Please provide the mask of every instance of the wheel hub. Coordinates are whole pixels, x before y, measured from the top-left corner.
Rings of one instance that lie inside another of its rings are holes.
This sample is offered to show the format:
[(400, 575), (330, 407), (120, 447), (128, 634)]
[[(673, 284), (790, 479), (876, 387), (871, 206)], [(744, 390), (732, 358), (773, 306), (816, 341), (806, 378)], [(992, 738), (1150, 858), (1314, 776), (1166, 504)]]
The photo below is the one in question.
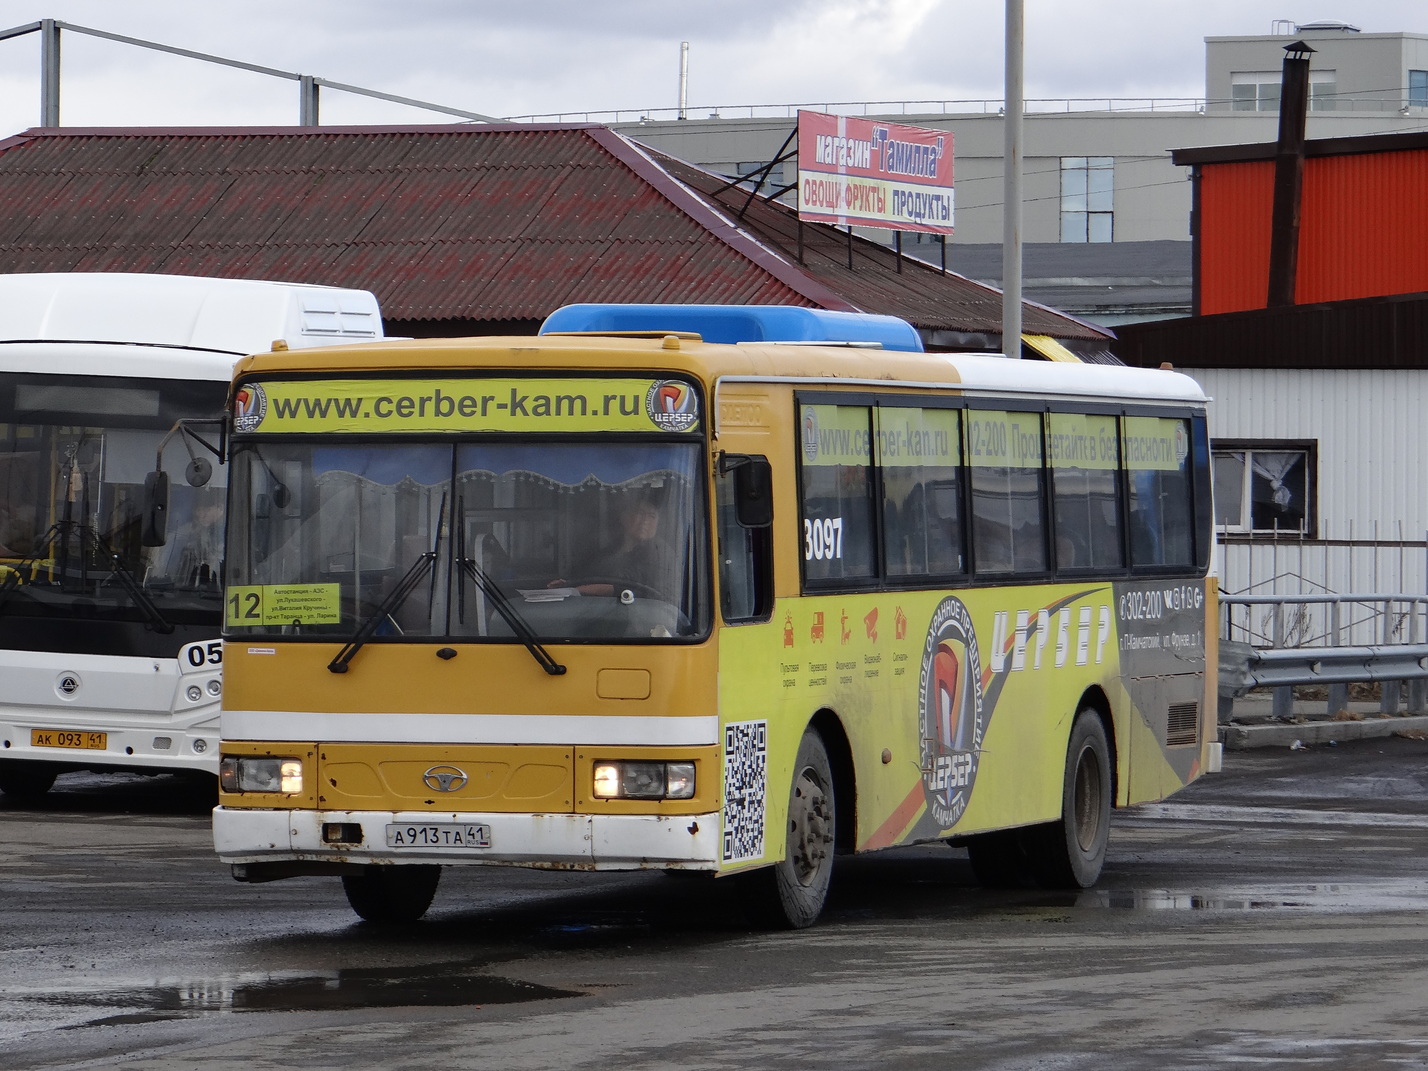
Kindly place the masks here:
[(828, 805), (828, 797), (820, 784), (805, 769), (796, 781), (790, 807), (789, 851), (795, 874), (802, 885), (810, 885), (826, 862), (833, 839), (833, 817)]
[(1080, 753), (1075, 776), (1074, 795), (1075, 821), (1075, 833), (1078, 844), (1083, 852), (1090, 852), (1096, 844), (1100, 830), (1101, 817), (1102, 787), (1100, 773), (1095, 754), (1089, 747)]

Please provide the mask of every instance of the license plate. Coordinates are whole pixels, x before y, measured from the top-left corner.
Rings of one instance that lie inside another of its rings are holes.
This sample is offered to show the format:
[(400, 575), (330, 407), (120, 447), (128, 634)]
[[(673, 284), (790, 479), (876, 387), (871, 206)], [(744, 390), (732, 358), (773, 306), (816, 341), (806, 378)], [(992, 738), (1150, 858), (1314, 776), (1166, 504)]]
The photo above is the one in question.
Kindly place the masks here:
[(388, 847), (403, 848), (490, 848), (489, 827), (483, 824), (431, 823), (422, 825), (410, 824), (390, 824), (386, 826), (386, 842)]
[(38, 747), (96, 750), (105, 750), (107, 746), (107, 733), (91, 731), (49, 730), (31, 729), (31, 746)]

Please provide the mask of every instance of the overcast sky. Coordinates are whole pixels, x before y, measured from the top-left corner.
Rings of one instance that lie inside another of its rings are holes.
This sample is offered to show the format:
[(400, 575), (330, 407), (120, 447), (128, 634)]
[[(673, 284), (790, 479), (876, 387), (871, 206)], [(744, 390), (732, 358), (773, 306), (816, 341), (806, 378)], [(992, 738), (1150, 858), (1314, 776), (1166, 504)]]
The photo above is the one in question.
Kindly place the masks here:
[[(671, 108), (678, 104), (680, 42), (690, 42), (688, 94), (691, 116), (740, 105), (997, 99), (1003, 95), (1003, 4), (989, 0), (344, 0), (0, 0), (0, 31), (47, 18), (500, 117)], [(1026, 98), (1194, 98), (1204, 94), (1204, 37), (1274, 32), (1276, 21), (1348, 20), (1365, 32), (1428, 32), (1428, 2), (1417, 0), (1315, 0), (1301, 11), (1302, 0), (1026, 0)], [(297, 84), (68, 32), (63, 35), (62, 125), (290, 125), (297, 121)], [(39, 37), (31, 34), (0, 42), (0, 136), (39, 123)], [(320, 105), (323, 124), (451, 122), (426, 112), (326, 89)]]

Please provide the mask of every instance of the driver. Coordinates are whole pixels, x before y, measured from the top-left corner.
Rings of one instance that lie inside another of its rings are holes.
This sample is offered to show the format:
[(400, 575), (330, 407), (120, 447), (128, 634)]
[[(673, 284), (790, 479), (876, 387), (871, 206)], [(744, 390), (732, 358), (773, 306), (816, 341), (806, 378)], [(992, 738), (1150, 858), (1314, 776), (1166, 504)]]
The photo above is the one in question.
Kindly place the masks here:
[(647, 494), (633, 496), (621, 503), (619, 514), (619, 532), (615, 541), (604, 548), (580, 573), (589, 580), (579, 580), (572, 585), (562, 578), (550, 582), (550, 588), (573, 586), (583, 595), (613, 595), (626, 585), (633, 587), (637, 596), (653, 595), (667, 600), (671, 591), (673, 570), (670, 550), (659, 534), (661, 514), (657, 502)]

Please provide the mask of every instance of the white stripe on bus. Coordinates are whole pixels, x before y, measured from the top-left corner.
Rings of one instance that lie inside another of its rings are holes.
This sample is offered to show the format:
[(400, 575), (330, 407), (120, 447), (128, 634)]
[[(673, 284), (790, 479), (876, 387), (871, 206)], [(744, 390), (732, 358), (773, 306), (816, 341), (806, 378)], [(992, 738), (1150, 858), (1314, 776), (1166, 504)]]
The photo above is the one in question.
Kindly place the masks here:
[(701, 717), (569, 715), (505, 715), (319, 712), (224, 710), (220, 718), (223, 739), (261, 741), (420, 743), (461, 744), (527, 744), (577, 746), (693, 746), (717, 744), (720, 725), (716, 716)]

